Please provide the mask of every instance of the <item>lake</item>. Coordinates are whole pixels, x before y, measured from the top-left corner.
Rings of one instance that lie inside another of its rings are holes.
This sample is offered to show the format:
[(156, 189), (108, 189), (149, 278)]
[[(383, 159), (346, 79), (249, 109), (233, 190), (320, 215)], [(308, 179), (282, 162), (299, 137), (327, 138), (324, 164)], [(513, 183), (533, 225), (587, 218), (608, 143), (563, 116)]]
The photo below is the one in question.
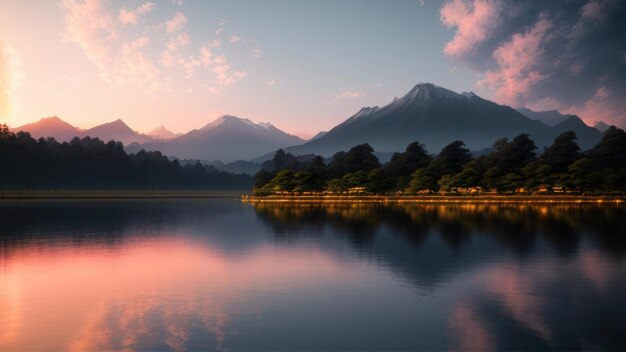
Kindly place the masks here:
[(294, 206), (242, 204), (238, 199), (217, 199), (0, 201), (0, 350), (214, 350), (218, 351), (469, 350), (626, 350), (626, 208), (622, 205), (531, 206), (527, 205), (414, 205)]

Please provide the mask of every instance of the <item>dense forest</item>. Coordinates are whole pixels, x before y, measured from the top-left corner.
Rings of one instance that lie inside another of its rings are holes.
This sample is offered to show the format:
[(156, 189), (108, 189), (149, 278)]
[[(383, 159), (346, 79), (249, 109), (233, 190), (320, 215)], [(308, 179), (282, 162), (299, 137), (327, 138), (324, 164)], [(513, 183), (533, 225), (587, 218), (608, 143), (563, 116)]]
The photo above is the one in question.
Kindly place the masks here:
[(510, 140), (504, 138), (496, 140), (488, 153), (477, 157), (473, 156), (462, 141), (455, 141), (447, 145), (435, 156), (429, 154), (419, 142), (410, 143), (404, 152), (394, 154), (390, 161), (382, 165), (374, 154), (374, 150), (367, 144), (358, 145), (345, 152), (338, 152), (326, 164), (321, 156), (314, 156), (305, 161), (281, 150), (255, 175), (254, 195), (321, 192), (338, 193), (385, 194), (389, 193), (424, 194), (437, 192), (445, 194), (477, 194), (554, 193), (599, 194), (618, 193), (626, 191), (626, 132), (616, 127), (612, 127), (605, 132), (601, 141), (590, 150), (582, 152), (576, 142), (575, 132), (567, 131), (556, 137), (552, 144), (539, 153), (535, 144), (527, 134), (521, 134)]
[(104, 142), (97, 138), (85, 137), (81, 139), (77, 137), (69, 142), (60, 143), (52, 138), (34, 140), (27, 132), (11, 133), (6, 125), (0, 125), (0, 164), (2, 168), (0, 175), (0, 189), (17, 188), (84, 188), (97, 189), (118, 188), (149, 189), (157, 188), (166, 189), (247, 189), (252, 185), (252, 177), (245, 175), (236, 175), (220, 171), (211, 166), (206, 166), (198, 163), (181, 166), (177, 160), (171, 161), (159, 152), (148, 152), (143, 150), (135, 154), (127, 154), (121, 142), (114, 141)]

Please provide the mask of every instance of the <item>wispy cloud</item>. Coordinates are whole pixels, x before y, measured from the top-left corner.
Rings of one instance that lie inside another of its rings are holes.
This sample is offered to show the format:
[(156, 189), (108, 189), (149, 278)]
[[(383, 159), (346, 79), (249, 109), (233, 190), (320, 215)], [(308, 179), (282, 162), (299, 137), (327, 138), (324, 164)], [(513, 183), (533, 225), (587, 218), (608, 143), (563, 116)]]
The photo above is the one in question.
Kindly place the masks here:
[(225, 20), (221, 20), (218, 24), (218, 26), (216, 30), (215, 29), (215, 34), (219, 36), (224, 30), (224, 26), (226, 22)]
[(7, 123), (9, 117), (16, 109), (17, 91), (23, 81), (24, 75), (22, 69), (22, 64), (18, 57), (17, 52), (10, 46), (7, 43), (0, 40), (0, 123)]
[(174, 37), (170, 38), (166, 45), (168, 49), (173, 51), (180, 47), (184, 47), (188, 46), (191, 42), (191, 38), (187, 32), (184, 32)]
[(478, 0), (474, 1), (464, 0), (453, 0), (444, 4), (441, 10), (441, 20), (444, 25), (448, 27), (453, 27), (457, 29), (453, 39), (445, 45), (444, 50), (445, 55), (454, 57), (466, 54), (474, 50), (476, 44), (484, 40), (488, 35), (490, 30), (501, 19), (500, 14), (502, 7), (500, 0)]
[(139, 15), (148, 13), (152, 11), (157, 6), (151, 2), (146, 2), (138, 7), (134, 10), (129, 10), (125, 8), (120, 9), (118, 18), (121, 23), (126, 24), (130, 24), (134, 25), (137, 24), (137, 20)]
[(182, 12), (180, 11), (176, 13), (172, 19), (165, 22), (166, 30), (169, 33), (173, 33), (180, 30), (187, 24), (188, 20), (187, 16)]
[(535, 25), (525, 32), (515, 34), (508, 42), (504, 43), (494, 51), (493, 56), (498, 66), (496, 69), (485, 71), (484, 79), (476, 83), (478, 87), (489, 87), (495, 89), (495, 96), (501, 102), (518, 107), (520, 103), (519, 98), (527, 95), (537, 84), (548, 77), (536, 67), (543, 54), (543, 47), (548, 37), (548, 32), (553, 25), (545, 13), (542, 13)]
[[(558, 1), (537, 1), (533, 2), (490, 0), (447, 0), (440, 9), (441, 24), (454, 30), (454, 37), (442, 48), (445, 55), (458, 61), (467, 69), (481, 76), (476, 85), (487, 96), (501, 103), (517, 106), (532, 106), (544, 109), (557, 109), (579, 113), (588, 122), (602, 119), (624, 127), (623, 117), (626, 112), (626, 102), (623, 98), (626, 91), (623, 81), (626, 59), (623, 36), (624, 23), (623, 16), (626, 10), (626, 2), (610, 0), (587, 0), (565, 4)], [(601, 99), (595, 93), (603, 90), (607, 92), (606, 98)]]
[[(154, 10), (154, 3), (147, 2), (133, 10), (124, 9), (118, 10), (112, 9), (105, 0), (64, 0), (61, 4), (65, 14), (65, 27), (63, 38), (78, 45), (86, 56), (99, 69), (102, 80), (112, 88), (130, 84), (151, 91), (170, 91), (173, 80), (184, 79), (179, 83), (188, 86), (193, 83), (188, 80), (196, 79), (216, 85), (231, 85), (249, 76), (249, 71), (233, 62), (223, 53), (214, 53), (221, 47), (222, 39), (218, 37), (193, 47), (190, 33), (187, 29), (188, 18), (181, 10), (171, 14), (168, 20), (157, 25), (139, 21), (137, 16)], [(234, 35), (229, 38), (229, 42), (237, 42), (241, 40), (240, 36)], [(217, 27), (223, 28), (225, 21), (221, 20)]]
[(273, 79), (269, 79), (271, 80), (267, 80), (266, 83), (267, 86), (273, 86), (277, 84), (278, 83), (277, 80)]
[(257, 47), (252, 50), (252, 56), (257, 59), (262, 57), (263, 54), (260, 48)]
[(63, 36), (65, 40), (76, 43), (90, 60), (99, 68), (102, 79), (111, 86), (118, 86), (129, 83), (140, 83), (147, 84), (149, 90), (157, 90), (164, 89), (163, 82), (158, 81), (161, 71), (143, 51), (150, 40), (144, 37), (126, 38), (121, 34), (111, 10), (104, 6), (102, 1), (95, 0), (87, 2), (72, 0), (64, 0), (61, 4), (65, 12), (65, 29)]
[(336, 97), (336, 99), (345, 99), (362, 97), (367, 95), (365, 92), (361, 91), (342, 90)]

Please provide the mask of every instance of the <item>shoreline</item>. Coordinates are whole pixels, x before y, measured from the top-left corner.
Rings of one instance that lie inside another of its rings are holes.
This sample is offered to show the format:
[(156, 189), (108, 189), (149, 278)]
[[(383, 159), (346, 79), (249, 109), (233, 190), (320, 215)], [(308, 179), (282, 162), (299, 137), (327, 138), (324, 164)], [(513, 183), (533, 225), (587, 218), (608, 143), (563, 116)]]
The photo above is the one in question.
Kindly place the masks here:
[(243, 190), (212, 190), (208, 191), (204, 190), (127, 190), (121, 189), (99, 190), (91, 190), (87, 189), (81, 190), (56, 189), (54, 190), (0, 190), (0, 201), (5, 200), (14, 200), (75, 199), (148, 199), (203, 198), (240, 198)]
[(242, 203), (305, 204), (600, 204), (604, 203), (615, 204), (626, 203), (626, 196), (596, 195), (460, 195), (455, 196), (435, 195), (417, 195), (413, 196), (401, 195), (392, 195), (388, 196), (380, 195), (287, 195), (253, 196), (245, 194), (242, 190), (127, 190), (120, 189), (98, 190), (85, 189), (81, 190), (55, 189), (57, 190), (0, 190), (0, 200), (34, 200), (57, 199), (61, 200), (82, 199), (172, 199), (229, 198), (240, 199)]
[(434, 195), (420, 196), (332, 196), (267, 196), (263, 197), (255, 196), (242, 196), (242, 202), (253, 204), (259, 203), (306, 204), (358, 204), (362, 203), (389, 204), (599, 204), (603, 203), (618, 204), (626, 202), (626, 196), (591, 196), (569, 195), (506, 195), (498, 196), (492, 195), (462, 196), (440, 196)]

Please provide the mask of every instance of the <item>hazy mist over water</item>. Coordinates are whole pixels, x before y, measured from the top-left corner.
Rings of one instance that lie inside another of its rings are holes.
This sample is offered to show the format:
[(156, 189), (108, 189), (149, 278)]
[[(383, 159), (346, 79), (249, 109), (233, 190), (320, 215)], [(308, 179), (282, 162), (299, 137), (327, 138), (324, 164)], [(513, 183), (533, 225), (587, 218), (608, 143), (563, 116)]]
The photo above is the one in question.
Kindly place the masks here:
[(622, 304), (626, 293), (626, 211), (622, 205), (530, 206), (461, 205), (441, 206), (306, 206), (246, 205), (235, 199), (186, 200), (3, 201), (0, 205), (0, 350), (114, 350), (125, 349), (152, 350), (455, 350), (626, 350), (626, 307)]

